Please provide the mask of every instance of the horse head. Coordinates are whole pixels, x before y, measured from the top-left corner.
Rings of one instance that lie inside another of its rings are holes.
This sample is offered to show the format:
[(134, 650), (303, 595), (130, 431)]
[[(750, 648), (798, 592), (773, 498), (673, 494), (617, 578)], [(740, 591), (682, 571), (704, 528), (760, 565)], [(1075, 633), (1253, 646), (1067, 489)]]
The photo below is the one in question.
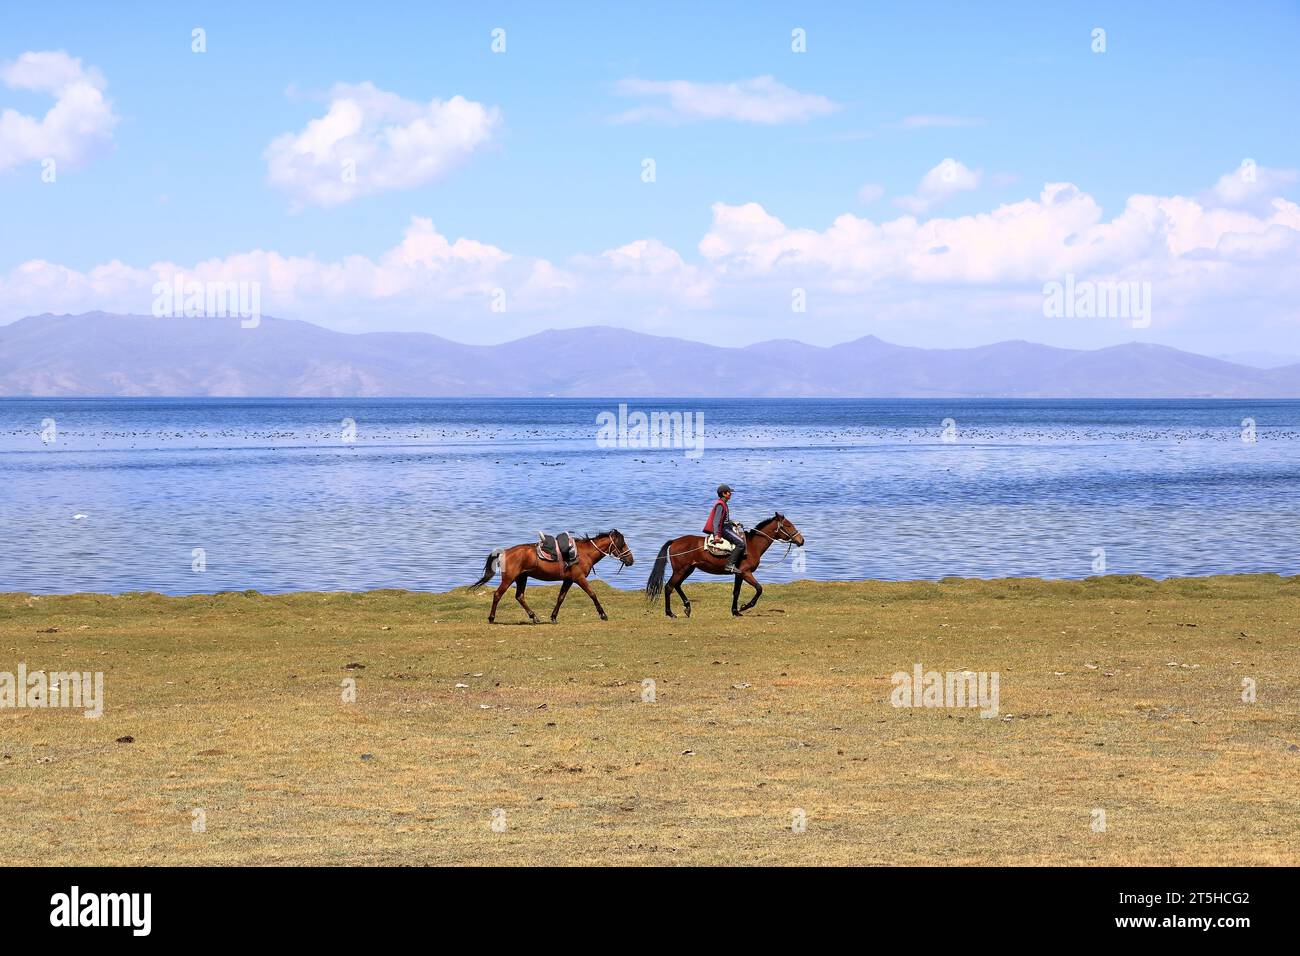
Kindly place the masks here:
[(609, 541), (609, 547), (600, 549), (609, 556), (618, 558), (624, 566), (631, 567), (634, 563), (633, 555), (621, 532), (616, 529), (612, 529), (601, 537), (606, 537)]
[(771, 536), (776, 540), (792, 542), (795, 546), (802, 548), (806, 542), (803, 535), (789, 519), (778, 512), (769, 521), (775, 521), (775, 528)]

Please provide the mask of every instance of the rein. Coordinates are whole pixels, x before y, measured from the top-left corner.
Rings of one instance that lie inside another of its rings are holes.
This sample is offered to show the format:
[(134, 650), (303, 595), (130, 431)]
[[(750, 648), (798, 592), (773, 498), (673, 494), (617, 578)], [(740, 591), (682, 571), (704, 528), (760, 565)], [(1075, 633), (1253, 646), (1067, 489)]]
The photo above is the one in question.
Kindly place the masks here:
[[(787, 540), (787, 549), (782, 558), (783, 563), (789, 557), (790, 553), (794, 546), (793, 539), (782, 539), (768, 534), (759, 527), (755, 527), (753, 530), (756, 534), (760, 534), (775, 543), (783, 540)], [(776, 528), (778, 535), (781, 531), (783, 526), (783, 519), (778, 518)]]
[[(624, 555), (630, 555), (630, 548), (625, 546), (622, 551), (617, 551), (614, 546), (612, 534), (608, 533), (601, 534), (603, 535), (588, 536), (587, 540), (591, 542), (598, 552), (605, 556), (618, 559), (620, 563), (616, 574), (620, 573), (626, 565), (622, 559)], [(609, 539), (610, 550), (606, 550), (596, 543), (596, 537), (607, 536)], [(593, 574), (595, 569), (593, 564)]]

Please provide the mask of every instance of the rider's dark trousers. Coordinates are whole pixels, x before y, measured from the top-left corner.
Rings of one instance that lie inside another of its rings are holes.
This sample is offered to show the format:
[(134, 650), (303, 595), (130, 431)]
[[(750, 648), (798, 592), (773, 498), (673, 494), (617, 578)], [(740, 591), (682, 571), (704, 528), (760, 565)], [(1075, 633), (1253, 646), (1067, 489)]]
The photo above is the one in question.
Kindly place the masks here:
[(728, 557), (729, 562), (733, 564), (737, 564), (743, 559), (746, 548), (746, 541), (744, 537), (730, 528), (724, 528), (720, 535), (732, 543), (736, 547), (736, 551)]

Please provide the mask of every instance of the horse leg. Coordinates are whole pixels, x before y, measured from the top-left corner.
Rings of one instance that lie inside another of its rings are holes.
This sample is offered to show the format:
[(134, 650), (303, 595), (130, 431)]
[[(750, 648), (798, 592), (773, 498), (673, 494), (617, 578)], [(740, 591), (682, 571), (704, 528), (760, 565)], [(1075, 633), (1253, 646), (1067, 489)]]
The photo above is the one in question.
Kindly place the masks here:
[(762, 587), (754, 576), (752, 571), (746, 571), (737, 578), (737, 594), (739, 591), (739, 584), (742, 579), (756, 590), (752, 599), (747, 603), (741, 607), (740, 612), (742, 613), (751, 609), (757, 604), (763, 591)]
[(575, 578), (576, 582), (586, 593), (591, 598), (602, 621), (607, 621), (608, 617), (600, 603), (596, 595), (587, 581), (586, 576), (579, 576)]
[(678, 578), (674, 588), (676, 592), (680, 597), (684, 607), (686, 618), (691, 617), (691, 603), (681, 587), (682, 583), (690, 576), (695, 566), (691, 566)]
[(516, 582), (516, 600), (524, 609), (528, 615), (531, 622), (536, 624), (537, 620), (536, 615), (526, 603), (524, 599), (524, 594), (527, 582), (527, 574), (519, 576)]
[(556, 603), (550, 617), (551, 623), (555, 623), (561, 606), (569, 590), (573, 583), (571, 579), (566, 579), (562, 584), (559, 590)]
[(732, 609), (733, 616), (741, 616), (741, 611), (738, 607), (738, 602), (742, 584), (742, 578), (740, 574), (736, 574), (734, 578)]
[(674, 566), (671, 576), (664, 589), (665, 613), (667, 617), (672, 618), (676, 617), (671, 608), (671, 596), (680, 581), (679, 573)]
[(492, 605), (488, 618), (488, 623), (494, 623), (498, 604), (501, 597), (514, 581), (515, 575), (507, 573), (503, 566), (502, 573), (502, 581), (494, 593)]

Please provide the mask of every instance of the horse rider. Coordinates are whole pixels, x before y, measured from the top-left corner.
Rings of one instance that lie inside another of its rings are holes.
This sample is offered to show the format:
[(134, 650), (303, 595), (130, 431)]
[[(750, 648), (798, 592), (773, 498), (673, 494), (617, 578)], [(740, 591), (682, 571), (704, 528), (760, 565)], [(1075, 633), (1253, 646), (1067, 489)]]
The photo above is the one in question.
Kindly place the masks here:
[(730, 553), (724, 573), (737, 574), (746, 552), (746, 538), (735, 529), (735, 525), (729, 518), (729, 501), (734, 491), (728, 484), (721, 484), (717, 490), (718, 497), (710, 512), (708, 520), (703, 529), (704, 532), (722, 537), (734, 545), (734, 549)]

